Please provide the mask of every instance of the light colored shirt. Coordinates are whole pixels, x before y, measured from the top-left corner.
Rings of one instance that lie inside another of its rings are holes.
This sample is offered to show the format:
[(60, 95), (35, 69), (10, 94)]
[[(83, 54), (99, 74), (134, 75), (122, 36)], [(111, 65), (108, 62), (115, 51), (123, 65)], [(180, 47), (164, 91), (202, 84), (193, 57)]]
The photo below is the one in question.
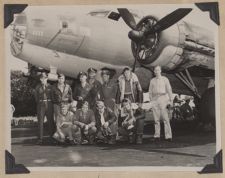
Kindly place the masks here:
[(155, 96), (159, 95), (168, 94), (171, 101), (172, 101), (172, 89), (169, 81), (166, 77), (162, 76), (161, 76), (158, 78), (154, 77), (150, 82), (149, 89), (149, 96), (151, 101)]
[(101, 124), (104, 125), (105, 123), (104, 115), (103, 114), (105, 113), (101, 112), (103, 113), (100, 113), (101, 119)]
[(130, 81), (125, 80), (125, 94), (132, 94), (131, 88), (131, 84)]

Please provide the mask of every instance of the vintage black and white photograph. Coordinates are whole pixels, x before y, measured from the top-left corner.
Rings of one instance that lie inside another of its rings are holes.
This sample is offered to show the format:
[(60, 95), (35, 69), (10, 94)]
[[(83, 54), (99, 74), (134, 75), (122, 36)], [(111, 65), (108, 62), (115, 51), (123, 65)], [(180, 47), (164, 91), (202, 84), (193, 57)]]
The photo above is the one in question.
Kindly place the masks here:
[(206, 165), (213, 164), (213, 159), (221, 148), (219, 106), (218, 24), (211, 16), (209, 11), (203, 11), (199, 5), (193, 4), (93, 5), (47, 6), (15, 5), (10, 4), (4, 8), (15, 8), (11, 22), (5, 28), (5, 58), (6, 62), (8, 95), (7, 96), (9, 116), (7, 125), (9, 146), (8, 151), (15, 157), (16, 163), (21, 164), (31, 170), (46, 168), (53, 169), (57, 168), (79, 170), (86, 170), (98, 168), (105, 169), (125, 169), (129, 170), (143, 168), (150, 170), (180, 170), (201, 171)]

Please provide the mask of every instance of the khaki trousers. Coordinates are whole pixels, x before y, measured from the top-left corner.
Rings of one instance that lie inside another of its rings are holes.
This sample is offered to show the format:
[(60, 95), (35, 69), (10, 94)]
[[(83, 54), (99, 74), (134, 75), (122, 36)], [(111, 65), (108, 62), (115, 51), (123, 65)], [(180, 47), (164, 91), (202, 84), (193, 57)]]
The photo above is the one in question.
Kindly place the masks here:
[(167, 139), (171, 139), (172, 137), (172, 133), (171, 129), (169, 116), (168, 113), (168, 109), (166, 108), (169, 102), (169, 99), (167, 95), (161, 95), (163, 96), (156, 97), (152, 102), (152, 109), (154, 118), (155, 126), (155, 131), (154, 138), (160, 138), (160, 118), (162, 118), (164, 124), (165, 138)]

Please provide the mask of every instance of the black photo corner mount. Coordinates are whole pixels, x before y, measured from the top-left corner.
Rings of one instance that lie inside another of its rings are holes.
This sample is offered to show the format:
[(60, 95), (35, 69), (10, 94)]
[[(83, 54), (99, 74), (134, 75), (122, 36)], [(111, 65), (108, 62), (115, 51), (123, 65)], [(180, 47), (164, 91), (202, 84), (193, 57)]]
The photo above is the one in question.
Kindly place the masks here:
[(20, 13), (29, 5), (27, 4), (4, 4), (4, 28), (7, 28), (10, 24), (11, 23), (13, 22), (14, 14), (19, 13)]
[(204, 167), (200, 172), (197, 173), (201, 174), (216, 173), (223, 173), (223, 163), (222, 150), (220, 150), (214, 157), (214, 162), (213, 164), (209, 164)]
[(195, 4), (200, 10), (205, 11), (209, 11), (209, 15), (211, 20), (213, 21), (218, 25), (220, 25), (219, 10), (219, 3), (217, 2), (205, 2), (201, 3), (195, 3)]
[(26, 174), (31, 172), (22, 164), (16, 164), (15, 162), (15, 158), (9, 151), (5, 150), (5, 173), (8, 174)]

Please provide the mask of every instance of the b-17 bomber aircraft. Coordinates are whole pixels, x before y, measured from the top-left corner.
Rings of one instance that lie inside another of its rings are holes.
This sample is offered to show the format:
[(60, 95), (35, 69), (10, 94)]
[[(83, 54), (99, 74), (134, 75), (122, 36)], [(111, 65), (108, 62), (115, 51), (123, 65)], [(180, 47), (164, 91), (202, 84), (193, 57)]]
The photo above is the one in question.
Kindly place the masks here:
[(30, 6), (24, 12), (17, 14), (11, 26), (11, 52), (14, 56), (31, 64), (49, 71), (49, 80), (55, 80), (57, 72), (63, 73), (70, 78), (76, 78), (80, 71), (86, 71), (90, 66), (99, 69), (106, 67), (116, 71), (116, 79), (121, 73), (122, 69), (126, 66), (131, 67), (138, 77), (142, 86), (143, 90), (147, 91), (149, 86), (149, 82), (153, 75), (153, 67), (157, 65), (161, 66), (164, 74), (169, 78), (174, 93), (192, 95), (198, 103), (201, 118), (207, 122), (215, 119), (215, 42), (213, 33), (206, 27), (198, 24), (185, 21), (187, 17), (192, 15), (192, 8), (177, 8), (168, 13), (150, 10), (146, 15), (137, 10), (125, 8), (93, 10), (76, 12), (73, 7), (62, 7)]

